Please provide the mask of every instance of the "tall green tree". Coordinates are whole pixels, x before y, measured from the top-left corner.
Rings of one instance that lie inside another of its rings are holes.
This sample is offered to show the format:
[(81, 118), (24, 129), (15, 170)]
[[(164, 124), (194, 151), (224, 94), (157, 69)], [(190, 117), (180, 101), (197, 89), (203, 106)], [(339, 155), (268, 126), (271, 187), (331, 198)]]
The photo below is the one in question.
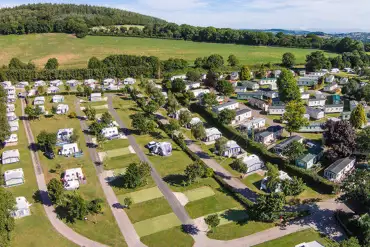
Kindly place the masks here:
[(370, 155), (370, 127), (367, 127), (365, 128), (357, 134), (356, 140), (357, 150), (363, 153), (367, 154), (368, 158)]
[(45, 69), (48, 70), (54, 70), (58, 69), (59, 65), (59, 63), (57, 59), (58, 58), (50, 58), (45, 65)]
[(83, 220), (88, 214), (89, 213), (88, 209), (88, 205), (86, 201), (86, 200), (83, 199), (81, 195), (76, 192), (69, 194), (64, 195), (63, 206), (66, 210), (67, 216), (69, 220), (70, 221), (74, 223), (76, 219), (80, 220)]
[(216, 88), (219, 93), (220, 91), (220, 94), (225, 96), (229, 96), (234, 93), (234, 88), (231, 83), (225, 80), (221, 80), (217, 82)]
[(239, 64), (239, 60), (238, 59), (235, 55), (231, 54), (231, 56), (230, 54), (227, 61), (229, 65), (229, 66), (233, 66), (233, 67), (238, 65)]
[(55, 204), (60, 204), (62, 201), (64, 193), (64, 187), (62, 183), (59, 179), (58, 179), (55, 178), (51, 179), (47, 185), (47, 190), (51, 201)]
[(180, 111), (179, 118), (179, 122), (181, 126), (185, 126), (189, 124), (192, 118), (192, 115), (190, 111), (184, 110), (185, 111)]
[(252, 218), (250, 219), (252, 219), (265, 222), (272, 222), (276, 220), (281, 216), (285, 202), (285, 197), (283, 193), (270, 193), (272, 194), (263, 195), (259, 195), (257, 199), (257, 202), (251, 207), (250, 207), (248, 215)]
[(296, 59), (294, 54), (289, 52), (285, 53), (284, 53), (282, 57), (282, 65), (285, 67), (290, 68), (294, 66), (296, 62)]
[(252, 78), (251, 71), (248, 66), (244, 65), (241, 69), (240, 78), (242, 80), (251, 80)]
[(16, 203), (15, 199), (11, 192), (7, 191), (4, 187), (0, 187), (0, 227), (0, 246), (2, 246), (7, 247), (11, 245), (11, 234), (14, 230), (15, 226), (14, 218), (10, 214), (12, 210), (14, 210)]
[(366, 210), (370, 210), (370, 172), (367, 170), (356, 170), (348, 176), (346, 178), (341, 184), (341, 191), (342, 193), (339, 199), (344, 202), (348, 201), (352, 201), (357, 203), (362, 206)]
[(322, 51), (316, 51), (306, 56), (306, 70), (310, 71), (311, 72), (318, 71), (322, 69), (330, 69), (331, 67), (331, 63)]
[(223, 124), (229, 124), (235, 119), (236, 115), (236, 114), (235, 110), (225, 109), (218, 114), (218, 121)]
[(292, 101), (287, 104), (285, 109), (286, 111), (283, 115), (282, 119), (287, 122), (286, 125), (286, 129), (290, 134), (291, 135), (293, 131), (294, 132), (298, 131), (301, 127), (307, 126), (309, 124), (308, 120), (304, 117), (304, 115), (306, 111), (305, 107), (301, 101), (300, 100), (298, 101)]
[(201, 103), (206, 107), (209, 108), (213, 106), (218, 104), (217, 97), (217, 95), (215, 93), (211, 92), (209, 93), (203, 94), (201, 99)]
[(150, 167), (147, 163), (141, 163), (139, 164), (135, 163), (131, 163), (128, 167), (123, 177), (124, 187), (127, 188), (135, 188), (146, 185), (148, 182), (148, 178), (150, 175), (151, 168)]
[(351, 112), (350, 121), (351, 125), (355, 128), (358, 129), (362, 128), (367, 122), (367, 118), (366, 115), (365, 110), (362, 104), (358, 104), (355, 109)]
[(304, 154), (305, 150), (305, 146), (301, 142), (295, 141), (293, 141), (283, 152), (282, 154), (287, 157), (290, 161), (294, 161), (295, 160)]
[(218, 138), (215, 142), (215, 150), (219, 153), (217, 154), (222, 155), (225, 150), (227, 142), (228, 142), (228, 139), (224, 137), (222, 137)]
[(95, 120), (96, 114), (96, 109), (89, 105), (88, 105), (83, 111), (86, 116), (88, 120), (91, 120), (89, 121)]
[(208, 225), (211, 230), (211, 231), (220, 224), (220, 219), (218, 215), (219, 214), (213, 214), (208, 216), (204, 219), (206, 224)]
[(281, 101), (286, 103), (295, 100), (300, 100), (301, 96), (298, 85), (294, 77), (290, 71), (286, 69), (282, 69), (279, 77), (277, 81), (278, 90), (279, 94), (279, 98)]
[(206, 136), (205, 127), (204, 129), (203, 123), (199, 123), (197, 124), (192, 126), (191, 131), (191, 132), (195, 139), (200, 140), (204, 139)]
[(132, 127), (138, 131), (139, 131), (140, 134), (147, 134), (155, 131), (156, 125), (156, 124), (151, 118), (144, 114), (140, 113), (136, 113), (136, 114), (130, 116), (132, 120)]

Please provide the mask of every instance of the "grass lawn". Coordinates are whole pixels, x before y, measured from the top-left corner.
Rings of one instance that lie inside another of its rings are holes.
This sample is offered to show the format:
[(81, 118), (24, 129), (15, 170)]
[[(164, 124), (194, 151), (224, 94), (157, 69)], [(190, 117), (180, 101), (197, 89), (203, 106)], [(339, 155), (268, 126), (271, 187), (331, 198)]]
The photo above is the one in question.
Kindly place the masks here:
[[(227, 224), (221, 225), (217, 227), (213, 230), (213, 232), (207, 234), (209, 238), (213, 239), (222, 240), (229, 240), (239, 238), (250, 235), (254, 233), (262, 231), (271, 228), (275, 226), (274, 223), (269, 223), (250, 221), (245, 221), (243, 222), (234, 222)], [(277, 246), (293, 246), (291, 245), (274, 245)]]
[(124, 147), (126, 148), (113, 149), (113, 150), (106, 151), (106, 154), (108, 158), (109, 160), (109, 158), (113, 158), (123, 156), (130, 154), (130, 151), (128, 147)]
[(249, 175), (242, 180), (243, 183), (250, 189), (258, 193), (266, 193), (259, 189), (261, 184), (261, 182), (264, 177), (257, 173), (256, 173)]
[[(54, 57), (58, 59), (61, 68), (79, 68), (86, 67), (89, 58), (95, 56), (101, 59), (109, 55), (116, 54), (125, 54), (145, 56), (156, 56), (161, 59), (176, 58), (182, 58), (192, 63), (198, 57), (208, 56), (215, 53), (222, 55), (225, 61), (230, 54), (235, 54), (242, 64), (252, 65), (258, 63), (280, 63), (282, 55), (287, 52), (292, 52), (295, 56), (298, 63), (304, 63), (306, 55), (314, 51), (313, 49), (286, 48), (278, 47), (252, 46), (229, 44), (201, 43), (197, 42), (159, 39), (119, 37), (88, 36), (83, 39), (79, 39), (67, 34), (32, 34), (28, 35), (9, 35), (0, 37), (0, 42), (2, 45), (2, 50), (0, 51), (1, 65), (7, 65), (12, 57), (19, 57), (23, 62), (32, 61), (40, 68), (45, 65), (48, 59)], [(326, 54), (332, 56), (336, 54)]]
[[(185, 207), (190, 217), (194, 219), (202, 216), (214, 213), (219, 212), (232, 208), (241, 208), (242, 206), (229, 194), (221, 188), (219, 184), (215, 181), (211, 178), (205, 179), (197, 184), (203, 184), (201, 183), (208, 184), (212, 188), (215, 195), (198, 200), (189, 202)], [(187, 188), (190, 189), (192, 188)]]
[[(52, 178), (59, 178), (65, 169), (72, 168), (81, 167), (87, 179), (87, 183), (81, 186), (78, 192), (87, 200), (91, 200), (97, 198), (105, 199), (105, 197), (97, 177), (94, 165), (90, 159), (80, 124), (78, 119), (70, 119), (66, 116), (55, 116), (51, 118), (47, 118), (41, 117), (40, 120), (31, 121), (31, 126), (35, 139), (39, 133), (43, 130), (56, 133), (58, 129), (67, 128), (73, 128), (77, 130), (80, 137), (78, 143), (79, 148), (85, 153), (81, 158), (67, 158), (62, 156), (56, 155), (55, 159), (51, 160), (47, 159), (40, 151), (39, 154), (45, 177), (46, 181), (48, 181)], [(90, 216), (88, 221), (78, 221), (73, 224), (69, 224), (74, 230), (91, 239), (113, 246), (120, 246), (125, 242), (117, 226), (111, 211), (106, 202), (103, 210), (103, 214), (95, 216)], [(67, 96), (65, 101), (69, 104), (70, 109), (74, 109), (74, 96)]]
[(110, 158), (105, 158), (104, 163), (104, 169), (106, 170), (110, 170), (114, 169), (127, 167), (129, 164), (134, 163), (139, 163), (140, 161), (136, 154), (127, 154), (127, 155)]
[(256, 247), (266, 247), (287, 246), (294, 246), (304, 242), (318, 241), (320, 243), (325, 246), (331, 246), (332, 243), (333, 245), (333, 241), (331, 241), (312, 229), (308, 229), (302, 231), (290, 234), (280, 238), (263, 243), (255, 246)]
[[(168, 203), (166, 199), (162, 197), (163, 198), (159, 198), (139, 203), (134, 204), (130, 206), (130, 209), (125, 209), (125, 210), (129, 217), (132, 223), (140, 222), (141, 221), (170, 213), (172, 212), (172, 210)], [(164, 220), (163, 224), (167, 224)]]
[(102, 148), (105, 151), (116, 149), (127, 147), (129, 146), (129, 141), (126, 139), (113, 139), (115, 140), (110, 140), (106, 142), (103, 143)]
[(189, 235), (185, 233), (181, 230), (181, 227), (175, 227), (173, 228), (146, 236), (142, 237), (141, 240), (145, 245), (152, 247), (189, 247), (193, 246), (194, 242), (193, 238)]
[(135, 222), (134, 227), (139, 236), (141, 237), (153, 234), (154, 233), (170, 229), (176, 226), (182, 225), (180, 221), (174, 213), (170, 213), (168, 214), (159, 216), (154, 218), (150, 218), (136, 223)]
[(155, 187), (150, 188), (136, 191), (134, 192), (119, 196), (118, 198), (120, 202), (126, 197), (131, 197), (131, 198), (133, 201), (133, 203), (139, 203), (151, 200), (158, 198), (163, 197), (163, 195), (156, 185)]
[[(13, 164), (2, 165), (0, 168), (2, 173), (7, 170), (22, 168), (25, 176), (25, 184), (5, 189), (12, 193), (14, 197), (23, 196), (32, 204), (31, 208), (31, 216), (30, 216), (15, 220), (15, 230), (12, 232), (11, 247), (36, 246), (49, 246), (51, 242), (56, 247), (62, 247), (77, 246), (62, 236), (54, 229), (46, 215), (42, 205), (33, 199), (33, 195), (38, 189), (35, 175), (29, 150), (28, 149), (28, 141), (24, 130), (23, 123), (19, 120), (18, 142), (18, 146), (8, 147), (4, 148), (1, 152), (7, 150), (18, 149), (20, 153), (20, 162)], [(21, 106), (20, 101), (16, 101), (16, 112), (17, 116), (21, 116)]]
[(190, 201), (194, 201), (198, 200), (215, 195), (215, 193), (212, 189), (212, 188), (204, 186), (193, 190), (185, 191), (184, 193)]

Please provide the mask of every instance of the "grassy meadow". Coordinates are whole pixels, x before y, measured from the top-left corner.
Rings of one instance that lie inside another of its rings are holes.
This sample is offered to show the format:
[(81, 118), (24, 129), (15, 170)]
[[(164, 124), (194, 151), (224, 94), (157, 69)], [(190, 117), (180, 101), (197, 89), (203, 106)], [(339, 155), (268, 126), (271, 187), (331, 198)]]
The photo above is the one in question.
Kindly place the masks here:
[(202, 43), (187, 41), (140, 38), (118, 37), (88, 36), (83, 39), (79, 39), (71, 35), (63, 34), (33, 34), (29, 35), (16, 35), (0, 36), (0, 65), (8, 64), (11, 58), (16, 57), (25, 62), (32, 61), (39, 67), (42, 68), (49, 58), (56, 57), (59, 61), (61, 68), (79, 68), (86, 67), (88, 59), (93, 56), (101, 58), (114, 54), (121, 54), (157, 56), (161, 59), (176, 58), (182, 58), (192, 63), (198, 57), (208, 56), (215, 53), (222, 55), (226, 61), (228, 56), (232, 54), (236, 55), (242, 64), (246, 64), (251, 65), (261, 63), (280, 63), (282, 55), (286, 52), (291, 52), (295, 54), (298, 63), (304, 63), (306, 55), (316, 50), (311, 49), (287, 48), (277, 47), (252, 46), (229, 44)]

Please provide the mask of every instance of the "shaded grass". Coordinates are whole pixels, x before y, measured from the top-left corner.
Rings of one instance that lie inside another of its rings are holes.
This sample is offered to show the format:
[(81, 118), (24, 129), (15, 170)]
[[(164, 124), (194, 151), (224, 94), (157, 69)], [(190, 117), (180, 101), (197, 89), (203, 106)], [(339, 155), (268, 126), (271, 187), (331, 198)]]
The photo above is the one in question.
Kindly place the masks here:
[(312, 229), (309, 229), (305, 230), (290, 234), (286, 236), (270, 241), (257, 245), (255, 246), (258, 247), (265, 247), (286, 246), (294, 246), (304, 242), (318, 241), (320, 243), (325, 246), (331, 246), (332, 243), (333, 245), (333, 241), (329, 240), (317, 232)]
[[(55, 57), (59, 60), (60, 68), (79, 68), (86, 67), (88, 59), (94, 56), (100, 59), (112, 54), (125, 54), (145, 56), (156, 56), (163, 60), (170, 58), (181, 58), (186, 60), (192, 64), (197, 57), (202, 57), (217, 53), (224, 57), (225, 61), (230, 54), (235, 54), (242, 64), (252, 65), (258, 63), (280, 63), (282, 55), (287, 52), (291, 52), (295, 55), (297, 64), (305, 62), (306, 55), (317, 50), (311, 49), (288, 48), (278, 47), (254, 46), (227, 44), (204, 43), (187, 41), (155, 39), (145, 38), (115, 37), (110, 37), (88, 36), (83, 39), (78, 39), (70, 35), (64, 34), (31, 34), (27, 35), (9, 35), (0, 37), (0, 41), (2, 48), (0, 55), (1, 61), (0, 65), (7, 65), (12, 57), (17, 57), (26, 62), (31, 60), (40, 68), (44, 66), (48, 58)], [(335, 54), (326, 53), (328, 55), (335, 56)]]
[(146, 236), (142, 237), (141, 240), (145, 245), (152, 247), (189, 247), (193, 246), (194, 242), (193, 238), (189, 235), (185, 233), (181, 230), (181, 227), (175, 227), (173, 228)]
[(249, 188), (254, 191), (258, 193), (262, 193), (265, 194), (265, 192), (264, 192), (259, 189), (261, 184), (261, 182), (264, 177), (257, 173), (256, 173), (249, 175), (242, 180), (243, 183)]
[[(172, 210), (167, 201), (165, 198), (157, 198), (155, 199), (131, 205), (130, 209), (125, 208), (125, 210), (129, 217), (133, 224), (134, 223), (139, 222), (148, 219), (167, 214), (172, 212)], [(161, 223), (166, 224), (166, 221)]]
[[(224, 240), (229, 240), (239, 238), (250, 235), (254, 233), (258, 232), (274, 227), (274, 223), (268, 223), (251, 221), (247, 221), (245, 222), (240, 223), (238, 222), (234, 222), (216, 227), (213, 231), (207, 234), (209, 238), (213, 239)], [(291, 245), (273, 245), (276, 246), (293, 246)]]

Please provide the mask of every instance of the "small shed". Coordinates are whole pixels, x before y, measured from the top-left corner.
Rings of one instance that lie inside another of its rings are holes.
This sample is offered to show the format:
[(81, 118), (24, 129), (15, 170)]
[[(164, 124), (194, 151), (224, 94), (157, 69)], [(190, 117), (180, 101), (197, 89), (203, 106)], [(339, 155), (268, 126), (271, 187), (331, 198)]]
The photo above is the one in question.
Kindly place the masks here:
[(8, 150), (3, 152), (2, 155), (2, 163), (3, 165), (8, 164), (16, 163), (20, 161), (20, 154), (18, 149), (14, 149), (16, 150)]
[(24, 183), (25, 182), (23, 169), (22, 168), (18, 168), (18, 169), (4, 171), (4, 179), (5, 185), (6, 187), (10, 187), (20, 185)]
[(214, 128), (209, 128), (205, 130), (206, 134), (206, 136), (203, 140), (203, 141), (208, 142), (210, 142), (215, 141), (221, 137), (222, 137), (222, 133), (216, 128), (212, 127)]
[(136, 83), (136, 80), (133, 78), (125, 78), (123, 82), (124, 85), (132, 85)]
[(72, 136), (73, 132), (74, 129), (72, 128), (66, 128), (64, 129), (59, 129), (57, 133), (57, 140), (62, 141), (69, 141), (70, 137)]
[(14, 211), (11, 212), (11, 216), (15, 218), (16, 219), (25, 217), (31, 215), (30, 206), (33, 205), (29, 203), (25, 197), (16, 197), (16, 203)]
[(53, 80), (51, 81), (50, 82), (50, 86), (57, 87), (58, 87), (64, 84), (63, 83), (61, 80)]
[(79, 83), (79, 81), (75, 80), (69, 80), (65, 82), (67, 83), (66, 84), (70, 86), (71, 87), (76, 87)]
[(50, 94), (54, 94), (59, 92), (61, 90), (59, 88), (54, 86), (50, 86), (49, 88), (48, 86), (47, 93)]

